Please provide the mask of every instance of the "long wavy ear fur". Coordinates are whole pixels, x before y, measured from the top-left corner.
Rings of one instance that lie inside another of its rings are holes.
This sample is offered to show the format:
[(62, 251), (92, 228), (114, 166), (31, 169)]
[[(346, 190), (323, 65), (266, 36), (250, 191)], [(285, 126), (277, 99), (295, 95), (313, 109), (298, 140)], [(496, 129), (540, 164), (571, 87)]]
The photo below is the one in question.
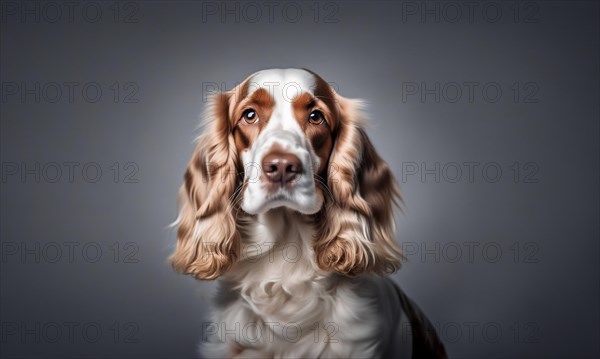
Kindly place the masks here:
[(239, 242), (239, 236), (233, 215), (231, 199), (238, 182), (236, 171), (237, 156), (228, 118), (228, 110), (232, 95), (230, 92), (213, 96), (205, 120), (205, 128), (198, 140), (195, 150), (184, 176), (184, 181), (179, 194), (180, 213), (177, 221), (178, 225), (176, 248), (170, 259), (174, 269), (178, 272), (192, 275), (198, 279), (212, 280), (223, 274), (236, 259)]
[(328, 185), (331, 190), (333, 198), (328, 200), (321, 214), (320, 226), (314, 245), (317, 263), (320, 269), (334, 271), (347, 275), (354, 275), (365, 272), (371, 272), (382, 274), (393, 272), (400, 267), (401, 253), (395, 239), (394, 209), (402, 202), (394, 176), (388, 166), (377, 153), (362, 127), (363, 118), (360, 101), (347, 99), (335, 94), (339, 112), (339, 125), (336, 132), (336, 142), (330, 160), (328, 172)]

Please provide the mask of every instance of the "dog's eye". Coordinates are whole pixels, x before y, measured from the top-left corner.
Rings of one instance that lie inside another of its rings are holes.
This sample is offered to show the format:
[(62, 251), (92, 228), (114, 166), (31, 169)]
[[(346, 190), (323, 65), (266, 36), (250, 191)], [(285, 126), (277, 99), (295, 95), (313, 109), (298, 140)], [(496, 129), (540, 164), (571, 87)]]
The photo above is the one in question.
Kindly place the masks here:
[(243, 112), (242, 118), (245, 122), (249, 124), (253, 124), (257, 122), (258, 120), (258, 116), (256, 112), (252, 109), (248, 109)]
[(318, 125), (322, 124), (325, 120), (325, 118), (322, 112), (318, 110), (316, 110), (311, 112), (308, 119), (309, 123), (316, 125)]

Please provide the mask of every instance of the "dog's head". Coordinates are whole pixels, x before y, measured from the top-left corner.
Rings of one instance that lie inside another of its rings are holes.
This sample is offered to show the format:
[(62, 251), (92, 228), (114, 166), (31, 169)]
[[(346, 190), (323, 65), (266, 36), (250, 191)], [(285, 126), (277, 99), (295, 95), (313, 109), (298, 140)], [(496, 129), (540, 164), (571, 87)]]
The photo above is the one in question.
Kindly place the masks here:
[(400, 199), (393, 175), (386, 163), (379, 157), (363, 129), (363, 118), (360, 101), (343, 98), (323, 79), (311, 71), (300, 69), (273, 69), (256, 72), (231, 91), (213, 96), (205, 120), (205, 126), (186, 172), (180, 194), (180, 209), (177, 247), (171, 258), (174, 268), (180, 272), (193, 275), (199, 279), (213, 279), (224, 273), (239, 258), (240, 216), (251, 217), (284, 206), (310, 218), (316, 224), (313, 245), (316, 264), (322, 269), (352, 275), (364, 272), (387, 273), (398, 269), (400, 253), (395, 241), (393, 209)]

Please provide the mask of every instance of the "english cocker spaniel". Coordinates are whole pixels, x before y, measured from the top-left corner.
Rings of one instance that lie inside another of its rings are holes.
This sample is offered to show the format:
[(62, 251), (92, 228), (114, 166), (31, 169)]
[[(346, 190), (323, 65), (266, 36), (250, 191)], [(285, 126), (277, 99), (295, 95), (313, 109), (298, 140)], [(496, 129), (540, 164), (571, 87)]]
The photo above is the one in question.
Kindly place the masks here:
[(201, 350), (205, 357), (266, 358), (303, 358), (446, 357), (446, 352), (432, 325), (414, 303), (386, 276), (400, 267), (401, 254), (395, 239), (394, 210), (401, 200), (393, 174), (378, 154), (363, 129), (365, 118), (361, 101), (342, 97), (316, 73), (303, 69), (270, 69), (257, 72), (230, 91), (213, 96), (205, 118), (204, 128), (185, 174), (180, 196), (176, 250), (170, 258), (175, 270), (202, 280), (220, 279), (213, 320), (204, 323)]

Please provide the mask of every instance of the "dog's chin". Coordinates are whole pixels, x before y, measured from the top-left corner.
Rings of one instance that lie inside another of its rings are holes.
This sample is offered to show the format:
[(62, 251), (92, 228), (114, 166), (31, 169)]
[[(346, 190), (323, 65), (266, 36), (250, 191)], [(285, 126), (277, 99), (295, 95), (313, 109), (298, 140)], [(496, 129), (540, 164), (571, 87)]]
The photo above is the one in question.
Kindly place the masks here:
[(317, 191), (314, 196), (307, 198), (301, 198), (285, 192), (279, 192), (255, 203), (248, 203), (247, 201), (243, 201), (242, 208), (245, 212), (254, 215), (265, 213), (270, 210), (278, 208), (286, 208), (308, 215), (317, 213), (321, 208), (323, 204), (323, 196), (321, 192)]

